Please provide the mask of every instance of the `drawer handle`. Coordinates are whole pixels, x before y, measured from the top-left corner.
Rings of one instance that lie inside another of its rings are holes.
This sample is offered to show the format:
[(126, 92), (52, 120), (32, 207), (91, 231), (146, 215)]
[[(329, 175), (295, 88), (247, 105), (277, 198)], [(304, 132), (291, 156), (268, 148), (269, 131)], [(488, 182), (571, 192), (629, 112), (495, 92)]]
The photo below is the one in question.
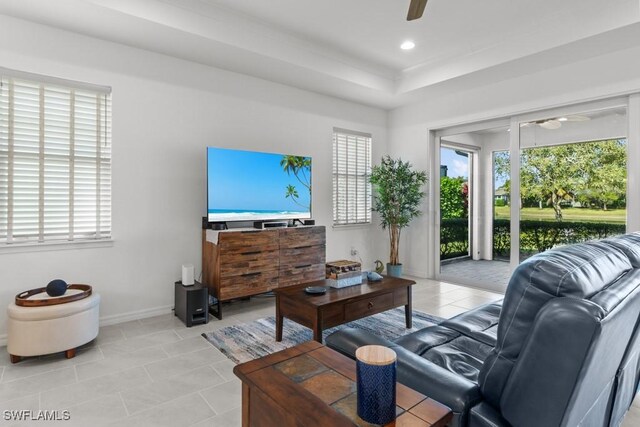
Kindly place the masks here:
[(253, 255), (261, 253), (261, 251), (251, 251), (247, 252), (242, 252), (241, 255)]
[(246, 273), (241, 275), (241, 277), (248, 277), (257, 276), (263, 274), (260, 272), (255, 272), (251, 273)]
[(374, 305), (373, 302), (369, 302), (368, 305), (368, 309), (372, 309)]
[(302, 249), (311, 248), (314, 246), (312, 245), (308, 245), (304, 246), (298, 246), (293, 249)]
[(313, 264), (306, 264), (304, 265), (296, 266), (293, 268), (300, 269), (309, 267)]

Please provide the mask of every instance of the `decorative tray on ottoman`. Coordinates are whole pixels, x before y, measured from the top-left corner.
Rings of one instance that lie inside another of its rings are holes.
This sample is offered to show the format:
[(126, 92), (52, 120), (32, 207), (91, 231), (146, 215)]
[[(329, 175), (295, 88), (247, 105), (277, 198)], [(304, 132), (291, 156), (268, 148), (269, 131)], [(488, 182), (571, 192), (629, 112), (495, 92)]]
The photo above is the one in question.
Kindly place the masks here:
[(357, 285), (362, 283), (362, 279), (361, 264), (358, 262), (346, 260), (338, 260), (326, 264), (326, 277), (328, 280), (330, 286), (334, 288), (342, 288), (350, 286)]

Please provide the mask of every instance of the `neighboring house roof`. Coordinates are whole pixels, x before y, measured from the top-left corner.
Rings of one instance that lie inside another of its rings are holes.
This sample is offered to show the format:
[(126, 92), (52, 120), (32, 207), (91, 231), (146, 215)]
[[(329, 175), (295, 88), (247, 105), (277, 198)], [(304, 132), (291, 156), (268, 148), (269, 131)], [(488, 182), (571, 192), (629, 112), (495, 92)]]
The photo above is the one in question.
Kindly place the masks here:
[(494, 195), (497, 196), (509, 196), (509, 192), (502, 187), (501, 187), (497, 189), (496, 188)]

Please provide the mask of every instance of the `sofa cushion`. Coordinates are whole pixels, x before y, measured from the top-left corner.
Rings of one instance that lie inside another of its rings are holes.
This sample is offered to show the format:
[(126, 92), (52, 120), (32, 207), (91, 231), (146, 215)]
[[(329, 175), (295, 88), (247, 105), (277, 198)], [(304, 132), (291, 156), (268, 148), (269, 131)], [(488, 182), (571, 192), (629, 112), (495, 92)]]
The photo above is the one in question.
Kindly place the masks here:
[(462, 335), (442, 345), (435, 347), (430, 350), (419, 355), (429, 361), (451, 372), (453, 372), (475, 383), (478, 383), (478, 376), (485, 360), (491, 352), (492, 347), (485, 344), (472, 338)]
[(396, 344), (441, 367), (462, 376), (471, 381), (477, 383), (479, 371), (494, 345), (501, 303), (497, 302), (485, 305), (461, 314), (443, 322), (439, 325), (423, 329), (401, 337), (395, 340)]
[(513, 274), (508, 286), (500, 316), (496, 346), (487, 359), (480, 373), (479, 381), (483, 395), (494, 407), (500, 408), (500, 399), (505, 385), (532, 328), (537, 314), (548, 301), (555, 297), (569, 297), (587, 299), (608, 287), (631, 269), (631, 264), (626, 254), (614, 246), (605, 242), (589, 242), (554, 249), (538, 254), (521, 263)]
[(601, 242), (612, 245), (623, 251), (630, 261), (634, 268), (640, 268), (640, 232), (635, 232), (602, 240)]
[[(400, 338), (394, 343), (431, 362), (436, 365), (476, 383), (480, 369), (484, 361), (491, 351), (492, 347), (447, 328), (436, 326), (418, 331)], [(438, 345), (431, 345), (436, 341)], [(441, 340), (446, 337), (446, 341)]]
[(460, 336), (460, 333), (449, 328), (445, 328), (439, 325), (424, 328), (412, 333), (397, 338), (394, 342), (399, 345), (419, 355), (421, 355), (432, 349), (450, 342)]
[(441, 323), (442, 326), (452, 329), (462, 334), (475, 339), (492, 347), (496, 345), (497, 327), (502, 305), (502, 300), (496, 302), (484, 305), (458, 315)]

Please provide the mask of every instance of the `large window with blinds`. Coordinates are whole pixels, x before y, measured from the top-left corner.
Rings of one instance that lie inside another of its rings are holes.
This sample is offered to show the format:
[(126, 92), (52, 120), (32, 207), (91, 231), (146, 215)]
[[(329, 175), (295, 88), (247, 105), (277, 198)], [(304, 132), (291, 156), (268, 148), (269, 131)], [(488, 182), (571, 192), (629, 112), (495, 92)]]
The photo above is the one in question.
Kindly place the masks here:
[(5, 70), (0, 69), (0, 247), (21, 244), (107, 239), (111, 236), (111, 113), (109, 88)]
[(364, 133), (334, 128), (333, 137), (333, 221), (334, 225), (344, 225), (367, 224), (371, 222), (371, 185), (369, 181), (371, 169), (371, 135)]

